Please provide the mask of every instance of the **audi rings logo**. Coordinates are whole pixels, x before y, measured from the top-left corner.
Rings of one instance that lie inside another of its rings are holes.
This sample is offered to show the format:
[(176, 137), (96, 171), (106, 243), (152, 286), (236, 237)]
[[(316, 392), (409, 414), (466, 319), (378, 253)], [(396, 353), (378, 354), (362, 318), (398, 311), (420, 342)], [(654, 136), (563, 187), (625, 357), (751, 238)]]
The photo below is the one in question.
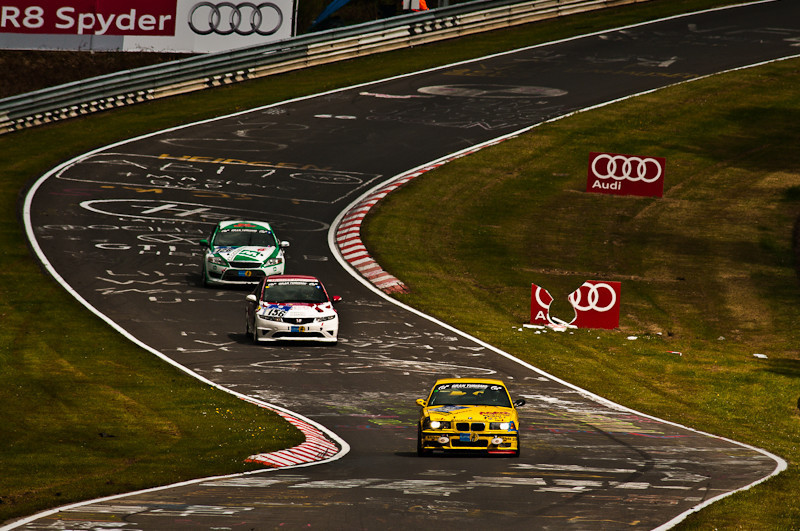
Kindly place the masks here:
[[(553, 298), (548, 291), (538, 286), (537, 285), (533, 292), (533, 296), (537, 304), (542, 308), (549, 308), (553, 301)], [(543, 301), (543, 294), (545, 299)]]
[(659, 157), (644, 157), (612, 153), (599, 153), (591, 152), (589, 159), (587, 185), (586, 192), (620, 195), (635, 195), (649, 197), (662, 197), (665, 178), (666, 159)]
[[(640, 181), (648, 183), (656, 182), (662, 175), (662, 167), (658, 160), (652, 157), (642, 158), (634, 156), (616, 155), (604, 153), (595, 157), (591, 163), (591, 168), (593, 175), (600, 179), (628, 180), (633, 182)], [(599, 169), (598, 164), (603, 161), (607, 161), (603, 170)]]
[[(570, 294), (568, 298), (573, 307), (579, 311), (588, 311), (607, 312), (616, 306), (617, 300), (617, 295), (615, 289), (607, 283), (590, 283), (586, 282), (577, 290)], [(601, 299), (601, 289), (605, 297)], [(583, 299), (585, 292), (585, 301)]]
[(194, 5), (190, 10), (188, 23), (193, 32), (199, 35), (228, 35), (235, 34), (246, 36), (255, 34), (263, 36), (272, 35), (280, 29), (283, 23), (283, 13), (277, 5), (271, 2), (254, 3), (244, 2), (236, 4), (229, 2), (223, 2), (215, 4), (210, 2), (201, 2)]
[(568, 296), (568, 300), (574, 311), (574, 318), (568, 322), (551, 315), (550, 308), (553, 298), (547, 290), (535, 284), (531, 284), (531, 324), (549, 326), (568, 326), (578, 328), (596, 328), (613, 329), (619, 326), (621, 282), (611, 281), (598, 281), (590, 280), (585, 282)]

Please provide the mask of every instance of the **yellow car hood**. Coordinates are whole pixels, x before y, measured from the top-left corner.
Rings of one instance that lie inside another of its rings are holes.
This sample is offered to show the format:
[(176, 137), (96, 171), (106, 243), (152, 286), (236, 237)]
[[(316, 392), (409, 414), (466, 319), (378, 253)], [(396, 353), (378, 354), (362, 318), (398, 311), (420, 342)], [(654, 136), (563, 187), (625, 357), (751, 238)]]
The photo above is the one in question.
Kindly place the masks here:
[(505, 407), (476, 405), (442, 405), (440, 406), (430, 406), (425, 409), (425, 414), (436, 420), (463, 421), (478, 421), (493, 422), (516, 421), (517, 415), (514, 409)]

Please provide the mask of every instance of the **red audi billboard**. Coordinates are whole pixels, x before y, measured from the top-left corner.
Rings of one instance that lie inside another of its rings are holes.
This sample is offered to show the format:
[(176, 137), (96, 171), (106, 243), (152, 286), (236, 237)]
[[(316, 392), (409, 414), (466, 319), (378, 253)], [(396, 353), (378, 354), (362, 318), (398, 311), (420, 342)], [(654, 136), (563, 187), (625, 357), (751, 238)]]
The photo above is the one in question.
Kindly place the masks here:
[(202, 53), (228, 50), (248, 46), (265, 44), (292, 37), (294, 29), (295, 0), (272, 0), (268, 2), (246, 2), (179, 0), (0, 0), (0, 49), (122, 51), (187, 52)]
[(664, 157), (644, 157), (613, 153), (591, 152), (589, 158), (586, 192), (616, 195), (631, 195), (651, 197), (663, 197), (663, 192), (666, 161)]

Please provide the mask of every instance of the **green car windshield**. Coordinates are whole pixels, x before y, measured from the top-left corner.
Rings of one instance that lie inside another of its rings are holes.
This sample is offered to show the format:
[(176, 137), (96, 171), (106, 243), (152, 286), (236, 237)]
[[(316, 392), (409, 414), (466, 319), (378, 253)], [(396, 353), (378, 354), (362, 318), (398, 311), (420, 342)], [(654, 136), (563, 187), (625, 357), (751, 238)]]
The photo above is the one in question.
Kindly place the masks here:
[(327, 296), (320, 283), (310, 282), (287, 282), (271, 283), (269, 282), (265, 284), (262, 294), (262, 301), (269, 303), (305, 303), (314, 304), (323, 303), (328, 301)]
[(455, 405), (480, 405), (506, 407), (511, 407), (511, 405), (507, 391), (504, 387), (492, 384), (476, 383), (449, 383), (439, 385), (433, 391), (428, 406)]
[(237, 229), (235, 230), (224, 230), (217, 232), (212, 243), (215, 247), (240, 247), (244, 246), (267, 247), (273, 247), (278, 246), (273, 232), (265, 230), (245, 230)]

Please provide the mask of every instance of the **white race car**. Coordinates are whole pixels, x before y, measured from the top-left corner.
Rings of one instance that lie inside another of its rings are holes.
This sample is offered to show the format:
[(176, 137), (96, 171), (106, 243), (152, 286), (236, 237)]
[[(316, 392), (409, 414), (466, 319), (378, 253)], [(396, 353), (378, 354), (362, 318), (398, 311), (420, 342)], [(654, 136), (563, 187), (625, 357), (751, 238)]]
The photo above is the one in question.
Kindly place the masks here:
[(313, 276), (295, 275), (274, 275), (261, 280), (254, 292), (246, 296), (246, 330), (254, 342), (291, 340), (300, 341), (314, 341), (336, 343), (338, 339), (339, 319), (333, 304), (342, 300), (339, 296), (329, 297), (321, 282)]
[(232, 220), (218, 223), (208, 240), (200, 240), (200, 244), (205, 250), (202, 267), (203, 285), (238, 285), (257, 282), (266, 276), (284, 273), (285, 263), (283, 249), (289, 246), (289, 242), (279, 241), (268, 223), (259, 221)]

